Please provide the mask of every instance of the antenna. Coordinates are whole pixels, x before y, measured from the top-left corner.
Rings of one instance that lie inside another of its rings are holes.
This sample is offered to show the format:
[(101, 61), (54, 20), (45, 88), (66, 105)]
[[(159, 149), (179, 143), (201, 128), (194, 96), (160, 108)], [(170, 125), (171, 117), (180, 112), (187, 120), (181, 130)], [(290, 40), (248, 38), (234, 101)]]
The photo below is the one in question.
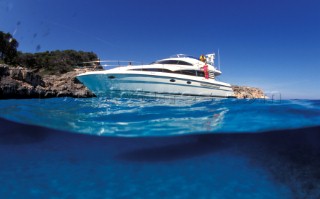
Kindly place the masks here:
[(220, 68), (220, 57), (219, 48), (218, 51), (218, 67), (219, 71), (221, 71)]

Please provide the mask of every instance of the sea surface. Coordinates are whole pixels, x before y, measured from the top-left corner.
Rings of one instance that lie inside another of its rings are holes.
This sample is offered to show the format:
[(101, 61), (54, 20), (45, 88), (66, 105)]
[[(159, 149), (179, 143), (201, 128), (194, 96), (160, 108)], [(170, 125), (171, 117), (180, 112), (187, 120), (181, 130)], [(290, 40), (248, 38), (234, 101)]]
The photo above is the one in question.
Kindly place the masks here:
[(205, 133), (258, 133), (273, 130), (291, 129), (308, 127), (320, 125), (320, 100), (286, 100), (276, 99), (272, 100), (258, 99), (249, 99), (245, 100), (233, 99), (202, 98), (190, 97), (186, 98), (170, 97), (164, 97), (158, 98), (131, 97), (123, 98), (97, 98), (85, 99), (63, 98), (39, 99), (17, 100), (2, 100), (0, 104), (0, 117), (16, 122), (41, 126), (78, 133), (105, 136), (136, 137), (151, 136), (164, 136), (181, 135)]
[(154, 98), (136, 97), (79, 99), (68, 98), (0, 100), (0, 198), (218, 198), (290, 198), (320, 198), (320, 100), (242, 99), (222, 99), (162, 96)]

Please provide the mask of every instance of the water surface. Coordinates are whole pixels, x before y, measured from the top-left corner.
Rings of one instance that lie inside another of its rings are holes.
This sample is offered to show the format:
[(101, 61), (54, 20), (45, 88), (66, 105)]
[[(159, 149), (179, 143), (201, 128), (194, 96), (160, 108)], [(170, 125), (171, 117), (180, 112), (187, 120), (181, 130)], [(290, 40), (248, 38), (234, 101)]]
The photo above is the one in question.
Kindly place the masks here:
[(161, 136), (204, 133), (236, 133), (247, 132), (256, 133), (273, 130), (290, 129), (307, 127), (320, 125), (320, 101), (316, 100), (264, 100), (252, 99), (248, 100), (228, 99), (192, 98), (183, 99), (179, 98), (100, 98), (84, 99), (62, 98), (54, 98), (50, 99), (6, 100), (1, 101), (0, 108), (0, 116), (7, 119), (18, 122), (48, 127), (56, 129), (88, 134), (111, 136)]

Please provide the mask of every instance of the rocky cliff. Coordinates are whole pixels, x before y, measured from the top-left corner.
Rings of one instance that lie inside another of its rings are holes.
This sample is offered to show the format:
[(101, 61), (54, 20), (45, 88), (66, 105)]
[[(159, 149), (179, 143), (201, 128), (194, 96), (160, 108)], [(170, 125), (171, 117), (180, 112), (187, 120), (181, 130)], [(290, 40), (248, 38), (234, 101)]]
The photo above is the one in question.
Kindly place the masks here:
[(60, 75), (45, 75), (41, 76), (33, 71), (31, 70), (20, 67), (12, 67), (5, 65), (0, 65), (0, 99), (21, 98), (38, 98), (61, 97), (75, 97), (79, 98), (90, 97), (96, 96), (90, 91), (82, 84), (75, 79), (75, 76), (81, 73), (85, 72), (86, 69), (80, 69), (76, 70)]

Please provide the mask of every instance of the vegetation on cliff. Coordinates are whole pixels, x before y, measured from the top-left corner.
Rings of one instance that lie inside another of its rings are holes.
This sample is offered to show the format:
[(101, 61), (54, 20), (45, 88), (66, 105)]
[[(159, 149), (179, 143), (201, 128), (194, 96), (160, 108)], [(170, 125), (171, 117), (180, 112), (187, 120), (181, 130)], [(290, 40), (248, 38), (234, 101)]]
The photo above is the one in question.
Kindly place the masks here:
[(9, 64), (13, 64), (14, 62), (14, 60), (17, 56), (17, 49), (19, 45), (19, 44), (16, 39), (14, 39), (10, 33), (5, 33), (1, 31), (0, 32), (0, 62), (6, 63)]
[(59, 51), (61, 50), (32, 53), (24, 53), (16, 50), (19, 45), (18, 41), (9, 33), (5, 33), (0, 30), (0, 62), (4, 63), (9, 65), (20, 66), (30, 69), (34, 69), (39, 72), (46, 74), (61, 74), (72, 71), (75, 67), (83, 64), (83, 62), (88, 62), (98, 60), (98, 56), (92, 52), (88, 52), (71, 50), (67, 50)]
[(36, 98), (59, 97), (65, 96), (74, 97), (91, 97), (96, 96), (91, 92), (85, 86), (75, 79), (76, 75), (92, 69), (80, 68), (82, 69), (76, 67), (81, 65), (85, 62), (90, 62), (98, 59), (97, 55), (92, 52), (87, 52), (71, 50), (61, 50), (32, 53), (25, 53), (17, 51), (19, 44), (17, 40), (9, 33), (0, 32), (0, 99), (21, 98)]
[(61, 51), (57, 50), (55, 51), (49, 51), (38, 53), (23, 53), (19, 52), (15, 60), (18, 65), (28, 68), (32, 69), (49, 74), (61, 74), (72, 71), (74, 68), (83, 64), (83, 62), (88, 62), (93, 61), (98, 59), (97, 55), (92, 52), (87, 52), (71, 50), (65, 50)]

